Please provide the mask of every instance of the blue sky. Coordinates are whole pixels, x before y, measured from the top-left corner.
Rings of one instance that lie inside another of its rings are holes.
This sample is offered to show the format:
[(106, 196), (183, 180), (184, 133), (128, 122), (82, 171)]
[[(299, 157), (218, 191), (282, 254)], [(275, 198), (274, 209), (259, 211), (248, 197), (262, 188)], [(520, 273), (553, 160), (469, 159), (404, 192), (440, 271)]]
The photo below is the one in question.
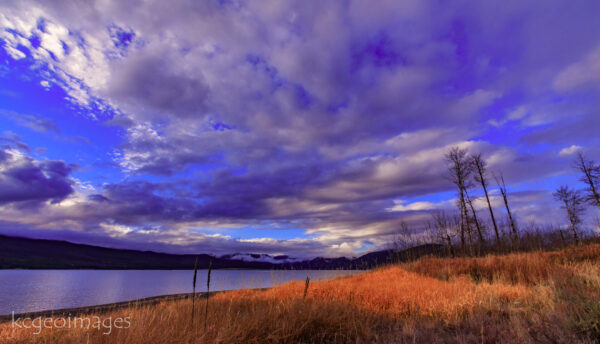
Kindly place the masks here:
[[(455, 192), (447, 177), (444, 153), (454, 145), (485, 156), (491, 172), (505, 175), (518, 222), (561, 226), (567, 220), (551, 193), (561, 184), (582, 188), (571, 162), (580, 151), (592, 159), (599, 160), (600, 28), (597, 18), (600, 8), (597, 2), (529, 1), (441, 2), (405, 0), (370, 2), (175, 1), (171, 4), (139, 2), (94, 2), (84, 8), (71, 1), (2, 3), (0, 9), (0, 233), (178, 253), (201, 252), (220, 254), (235, 252), (281, 253), (293, 256), (349, 256), (388, 246), (403, 221), (418, 235), (436, 210), (454, 211)], [(494, 208), (501, 218), (505, 216), (496, 188), (492, 187)], [(585, 225), (592, 229), (598, 209), (588, 208)], [(481, 218), (488, 220), (484, 202), (476, 201)]]

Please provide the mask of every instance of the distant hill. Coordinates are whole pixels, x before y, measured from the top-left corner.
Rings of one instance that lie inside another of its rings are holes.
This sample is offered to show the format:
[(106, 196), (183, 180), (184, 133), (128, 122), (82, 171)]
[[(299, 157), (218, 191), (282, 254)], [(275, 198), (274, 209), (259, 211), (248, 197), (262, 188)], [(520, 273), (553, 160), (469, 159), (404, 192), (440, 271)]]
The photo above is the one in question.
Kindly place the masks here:
[[(81, 244), (76, 244), (64, 241), (32, 239), (16, 237), (0, 236), (0, 268), (5, 269), (21, 268), (26, 269), (188, 269), (193, 268), (196, 257), (199, 257), (199, 268), (207, 268), (211, 256), (206, 254), (192, 255), (183, 255), (160, 253), (149, 251), (115, 249)], [(261, 262), (250, 262), (213, 257), (213, 268), (269, 269), (273, 264)]]
[(64, 241), (35, 239), (6, 236), (0, 235), (0, 269), (192, 269), (196, 258), (199, 257), (199, 268), (206, 269), (212, 257), (214, 269), (363, 269), (385, 264), (395, 260), (405, 260), (409, 258), (416, 258), (423, 255), (440, 255), (443, 251), (440, 245), (423, 245), (399, 252), (388, 250), (373, 252), (354, 259), (342, 258), (315, 258), (311, 260), (297, 261), (286, 256), (275, 256), (248, 254), (235, 254), (216, 257), (205, 254), (171, 254), (146, 251), (129, 250), (108, 248), (82, 244), (77, 244)]

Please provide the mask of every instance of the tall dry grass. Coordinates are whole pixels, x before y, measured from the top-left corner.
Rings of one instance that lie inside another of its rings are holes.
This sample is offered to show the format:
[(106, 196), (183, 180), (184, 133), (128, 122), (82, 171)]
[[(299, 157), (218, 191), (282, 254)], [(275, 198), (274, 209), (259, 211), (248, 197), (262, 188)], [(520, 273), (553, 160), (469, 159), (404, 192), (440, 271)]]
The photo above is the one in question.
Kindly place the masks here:
[(541, 251), (525, 253), (516, 253), (504, 255), (489, 255), (485, 257), (473, 258), (424, 258), (410, 263), (400, 264), (404, 269), (423, 275), (446, 280), (460, 276), (468, 276), (477, 282), (482, 281), (518, 284), (539, 284), (547, 282), (551, 275), (559, 270), (564, 269), (566, 264), (588, 262), (596, 263), (600, 261), (600, 243), (583, 246), (574, 246), (558, 251), (547, 252)]
[[(529, 286), (498, 283), (474, 283), (468, 278), (457, 278), (447, 282), (410, 272), (400, 267), (394, 266), (351, 277), (313, 283), (307, 298), (319, 302), (331, 302), (351, 304), (359, 309), (380, 315), (384, 315), (395, 319), (413, 316), (435, 318), (447, 323), (453, 322), (473, 314), (481, 309), (490, 310), (499, 310), (508, 305), (515, 303), (536, 307), (546, 301), (548, 292), (543, 287), (533, 288)], [(241, 290), (215, 295), (214, 300), (248, 299), (253, 300), (278, 300), (282, 302), (289, 302), (303, 296), (304, 283), (297, 281), (264, 291)]]
[(448, 259), (426, 258), (407, 264), (385, 267), (358, 275), (325, 281), (312, 281), (305, 299), (306, 283), (302, 281), (288, 283), (265, 291), (241, 290), (216, 294), (212, 297), (210, 311), (206, 313), (207, 325), (205, 331), (193, 331), (188, 318), (193, 304), (190, 300), (167, 302), (154, 306), (128, 309), (102, 316), (131, 316), (130, 329), (114, 329), (110, 335), (102, 335), (99, 331), (78, 329), (52, 329), (35, 336), (32, 331), (11, 329), (10, 324), (0, 325), (0, 342), (5, 343), (305, 343), (389, 343), (398, 342), (449, 343), (592, 343), (600, 341), (600, 245), (588, 245), (555, 252), (538, 252), (485, 257)]

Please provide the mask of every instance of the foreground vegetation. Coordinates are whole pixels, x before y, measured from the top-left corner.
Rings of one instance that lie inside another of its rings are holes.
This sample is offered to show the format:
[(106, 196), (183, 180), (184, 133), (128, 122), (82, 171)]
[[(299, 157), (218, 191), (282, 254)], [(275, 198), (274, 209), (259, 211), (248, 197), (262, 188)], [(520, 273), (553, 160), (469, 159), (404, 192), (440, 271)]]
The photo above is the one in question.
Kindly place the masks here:
[(193, 323), (191, 318), (192, 300), (164, 302), (157, 305), (126, 309), (98, 316), (102, 318), (131, 317), (131, 326), (127, 329), (113, 329), (108, 336), (95, 329), (45, 329), (37, 336), (33, 330), (15, 329), (8, 323), (0, 325), (0, 342), (5, 343), (230, 343), (300, 342), (315, 343), (380, 342), (475, 343), (514, 342), (591, 343), (600, 341), (600, 244), (569, 247), (561, 251), (520, 253), (474, 258), (423, 258), (413, 262), (384, 267), (358, 275), (311, 283), (304, 299), (305, 282), (292, 282), (264, 291), (242, 290), (215, 294), (210, 300), (205, 326), (205, 307), (196, 307)]

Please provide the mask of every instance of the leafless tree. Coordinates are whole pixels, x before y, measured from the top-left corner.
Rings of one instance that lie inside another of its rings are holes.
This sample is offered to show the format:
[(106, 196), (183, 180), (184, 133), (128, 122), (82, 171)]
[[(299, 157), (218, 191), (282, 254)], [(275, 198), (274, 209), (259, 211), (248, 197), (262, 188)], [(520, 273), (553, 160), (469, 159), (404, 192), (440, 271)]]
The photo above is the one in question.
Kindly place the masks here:
[(564, 185), (559, 187), (553, 195), (556, 200), (563, 202), (562, 208), (566, 210), (570, 223), (571, 231), (572, 231), (574, 240), (577, 245), (579, 242), (579, 237), (577, 232), (577, 228), (582, 222), (582, 216), (585, 210), (584, 206), (585, 202), (585, 198), (581, 194), (580, 190), (570, 189), (568, 186)]
[(560, 237), (561, 239), (563, 249), (566, 245), (566, 241), (562, 230), (560, 229), (559, 230)]
[(461, 211), (456, 211), (458, 212), (453, 212), (453, 214), (448, 217), (450, 226), (449, 228), (450, 236), (453, 237), (458, 237), (461, 232), (463, 228), (463, 217)]
[(467, 190), (465, 190), (465, 197), (471, 211), (471, 213), (473, 217), (473, 221), (476, 227), (478, 233), (479, 245), (480, 246), (485, 246), (485, 239), (483, 235), (483, 227), (479, 220), (477, 216), (477, 213), (473, 204), (473, 200), (469, 194)]
[(472, 156), (471, 161), (476, 172), (474, 177), (475, 181), (481, 184), (487, 203), (496, 238), (496, 243), (498, 247), (500, 244), (500, 237), (498, 227), (491, 204), (487, 189), (487, 164), (480, 153)]
[[(400, 228), (395, 232), (392, 241), (392, 250), (396, 256), (400, 255), (400, 252), (406, 250), (414, 245), (414, 239), (412, 234), (410, 228), (406, 222), (402, 221), (400, 224)], [(398, 257), (393, 257), (395, 259)]]
[(444, 211), (438, 211), (432, 215), (432, 222), (431, 226), (435, 231), (437, 238), (439, 242), (446, 246), (449, 255), (453, 257), (455, 256), (452, 244), (451, 231), (452, 223), (451, 225), (451, 220)]
[(519, 238), (517, 228), (509, 206), (507, 189), (505, 183), (502, 173), (500, 176), (501, 177), (495, 176), (496, 181), (500, 191), (508, 214), (509, 222), (512, 232), (513, 241), (516, 243)]
[(458, 206), (462, 217), (460, 234), (462, 250), (465, 251), (465, 236), (467, 236), (469, 240), (469, 248), (472, 254), (471, 224), (468, 214), (465, 192), (470, 185), (470, 178), (473, 172), (467, 150), (452, 146), (445, 156), (448, 166), (450, 181), (457, 186), (459, 199), (458, 202)]
[(427, 231), (421, 231), (415, 234), (415, 228), (411, 228), (404, 220), (400, 224), (400, 228), (397, 230), (396, 235), (394, 242), (394, 245), (396, 249), (396, 258), (398, 261), (401, 257), (401, 254), (405, 259), (412, 260), (418, 258), (418, 253), (414, 250), (410, 250), (410, 248), (417, 247), (425, 243), (427, 239)]
[(585, 197), (586, 201), (593, 205), (600, 207), (600, 195), (598, 189), (600, 186), (600, 165), (597, 165), (594, 161), (590, 160), (586, 160), (585, 156), (580, 152), (575, 162), (575, 166), (583, 175), (579, 180), (586, 184), (586, 192)]

